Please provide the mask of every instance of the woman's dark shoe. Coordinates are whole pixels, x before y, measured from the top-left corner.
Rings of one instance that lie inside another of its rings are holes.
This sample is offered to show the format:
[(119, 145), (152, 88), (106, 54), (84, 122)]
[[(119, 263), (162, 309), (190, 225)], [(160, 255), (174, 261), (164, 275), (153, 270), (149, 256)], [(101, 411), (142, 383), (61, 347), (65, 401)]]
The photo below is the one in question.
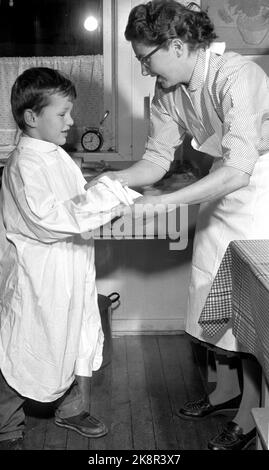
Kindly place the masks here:
[(209, 450), (244, 450), (252, 443), (256, 436), (256, 428), (252, 429), (249, 433), (243, 434), (243, 430), (239, 425), (232, 421), (227, 423), (225, 427), (219, 435), (209, 441), (208, 446)]
[(202, 419), (212, 415), (221, 414), (228, 412), (236, 412), (240, 405), (241, 399), (241, 394), (236, 397), (223, 403), (216, 405), (210, 405), (209, 398), (206, 394), (202, 399), (186, 403), (176, 414), (180, 417), (184, 419)]
[(72, 430), (86, 437), (91, 438), (98, 438), (103, 436), (108, 433), (108, 429), (102, 421), (97, 418), (92, 416), (86, 411), (74, 416), (66, 418), (61, 418), (56, 416), (55, 420), (55, 424), (62, 427)]
[(22, 438), (7, 439), (9, 440), (0, 441), (0, 450), (24, 450), (23, 438), (21, 437)]

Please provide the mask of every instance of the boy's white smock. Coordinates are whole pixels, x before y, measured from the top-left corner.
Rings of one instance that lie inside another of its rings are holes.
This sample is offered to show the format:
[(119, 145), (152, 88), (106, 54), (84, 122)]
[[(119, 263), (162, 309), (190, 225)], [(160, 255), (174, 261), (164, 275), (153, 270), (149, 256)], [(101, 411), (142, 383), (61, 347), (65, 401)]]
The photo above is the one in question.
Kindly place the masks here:
[(63, 395), (72, 383), (75, 375), (89, 376), (100, 367), (102, 360), (103, 335), (98, 307), (95, 280), (94, 249), (93, 239), (85, 240), (79, 234), (98, 228), (112, 219), (111, 209), (122, 202), (128, 205), (138, 194), (118, 184), (106, 186), (106, 178), (88, 191), (84, 191), (85, 180), (79, 168), (63, 149), (51, 143), (22, 136), (17, 148), (9, 158), (3, 174), (0, 255), (0, 368), (9, 385), (22, 395), (40, 401), (53, 401)]

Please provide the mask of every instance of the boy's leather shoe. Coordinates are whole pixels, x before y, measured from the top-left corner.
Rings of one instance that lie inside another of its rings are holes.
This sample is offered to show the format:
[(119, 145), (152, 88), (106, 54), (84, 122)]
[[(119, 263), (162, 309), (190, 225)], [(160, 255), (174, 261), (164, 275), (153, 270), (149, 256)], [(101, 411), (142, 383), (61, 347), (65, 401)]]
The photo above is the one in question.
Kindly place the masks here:
[(86, 437), (91, 438), (96, 438), (101, 437), (107, 434), (108, 430), (104, 423), (98, 419), (90, 415), (90, 413), (84, 411), (77, 415), (67, 418), (63, 418), (55, 417), (55, 424), (62, 427), (72, 430)]
[(24, 450), (23, 438), (21, 436), (20, 438), (8, 439), (9, 440), (0, 441), (0, 450)]
[(241, 394), (232, 399), (217, 405), (210, 405), (209, 399), (206, 394), (202, 399), (186, 403), (176, 414), (180, 417), (184, 419), (201, 419), (210, 416), (227, 412), (236, 412), (240, 405), (241, 399)]
[(256, 436), (256, 428), (252, 429), (249, 433), (243, 434), (243, 430), (239, 425), (232, 421), (227, 423), (225, 427), (219, 435), (209, 441), (208, 446), (209, 450), (243, 450), (247, 448), (252, 442)]

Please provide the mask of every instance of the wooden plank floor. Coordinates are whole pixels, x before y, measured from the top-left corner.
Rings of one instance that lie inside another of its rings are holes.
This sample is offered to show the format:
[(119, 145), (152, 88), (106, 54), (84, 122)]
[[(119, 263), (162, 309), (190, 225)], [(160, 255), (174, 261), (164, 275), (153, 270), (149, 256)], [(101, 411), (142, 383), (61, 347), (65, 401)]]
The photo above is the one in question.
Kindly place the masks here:
[(29, 402), (27, 406), (26, 448), (32, 450), (36, 449), (57, 450), (67, 449), (74, 450), (199, 450), (207, 449), (208, 439), (218, 433), (224, 422), (230, 420), (231, 416), (212, 417), (200, 423), (182, 420), (174, 413), (187, 400), (201, 397), (205, 390), (204, 372), (205, 360), (205, 349), (200, 346), (192, 347), (186, 335), (168, 335), (166, 336), (130, 336), (113, 338), (113, 354), (111, 364), (95, 373), (92, 381), (91, 400), (91, 413), (103, 419), (109, 428), (108, 436), (97, 439), (87, 439), (75, 433), (56, 426), (53, 417), (53, 410), (47, 406)]

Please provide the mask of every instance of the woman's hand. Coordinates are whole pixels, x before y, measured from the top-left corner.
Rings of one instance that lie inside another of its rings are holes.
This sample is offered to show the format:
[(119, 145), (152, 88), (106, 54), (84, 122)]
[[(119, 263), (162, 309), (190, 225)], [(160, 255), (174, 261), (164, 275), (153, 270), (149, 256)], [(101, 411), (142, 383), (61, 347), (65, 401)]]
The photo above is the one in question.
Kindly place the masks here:
[(137, 198), (132, 206), (118, 206), (117, 211), (117, 217), (113, 221), (113, 233), (122, 235), (125, 230), (135, 236), (135, 230), (137, 230), (140, 236), (146, 230), (150, 230), (150, 233), (155, 233), (156, 228), (155, 227), (156, 221), (161, 213), (165, 213), (168, 209), (167, 205), (163, 204), (161, 196), (144, 196)]
[(161, 196), (141, 196), (135, 200), (133, 204), (129, 206), (122, 204), (119, 205), (113, 209), (113, 215), (118, 218), (126, 216), (137, 219), (142, 218), (144, 219), (149, 218), (153, 218), (156, 214), (156, 209), (158, 209), (158, 213), (161, 212), (166, 212), (167, 206), (161, 203)]
[(127, 186), (128, 184), (127, 180), (124, 177), (120, 171), (106, 171), (108, 172), (104, 172), (93, 178), (84, 186), (85, 191), (86, 190), (96, 185), (101, 177), (106, 176), (112, 180), (116, 180), (120, 182), (122, 185), (123, 186)]
[(145, 206), (146, 204), (149, 208), (151, 207), (153, 208), (158, 205), (163, 205), (165, 209), (165, 205), (163, 203), (163, 199), (162, 195), (145, 195), (147, 196), (142, 196), (136, 199), (135, 198), (134, 205), (131, 207), (138, 205)]
[(166, 212), (168, 210), (166, 205), (164, 204), (162, 199), (162, 195), (153, 196), (152, 194), (147, 196), (143, 196), (136, 199), (134, 203), (130, 208), (132, 213), (132, 217), (136, 219), (151, 219), (155, 217), (157, 212), (160, 213)]

